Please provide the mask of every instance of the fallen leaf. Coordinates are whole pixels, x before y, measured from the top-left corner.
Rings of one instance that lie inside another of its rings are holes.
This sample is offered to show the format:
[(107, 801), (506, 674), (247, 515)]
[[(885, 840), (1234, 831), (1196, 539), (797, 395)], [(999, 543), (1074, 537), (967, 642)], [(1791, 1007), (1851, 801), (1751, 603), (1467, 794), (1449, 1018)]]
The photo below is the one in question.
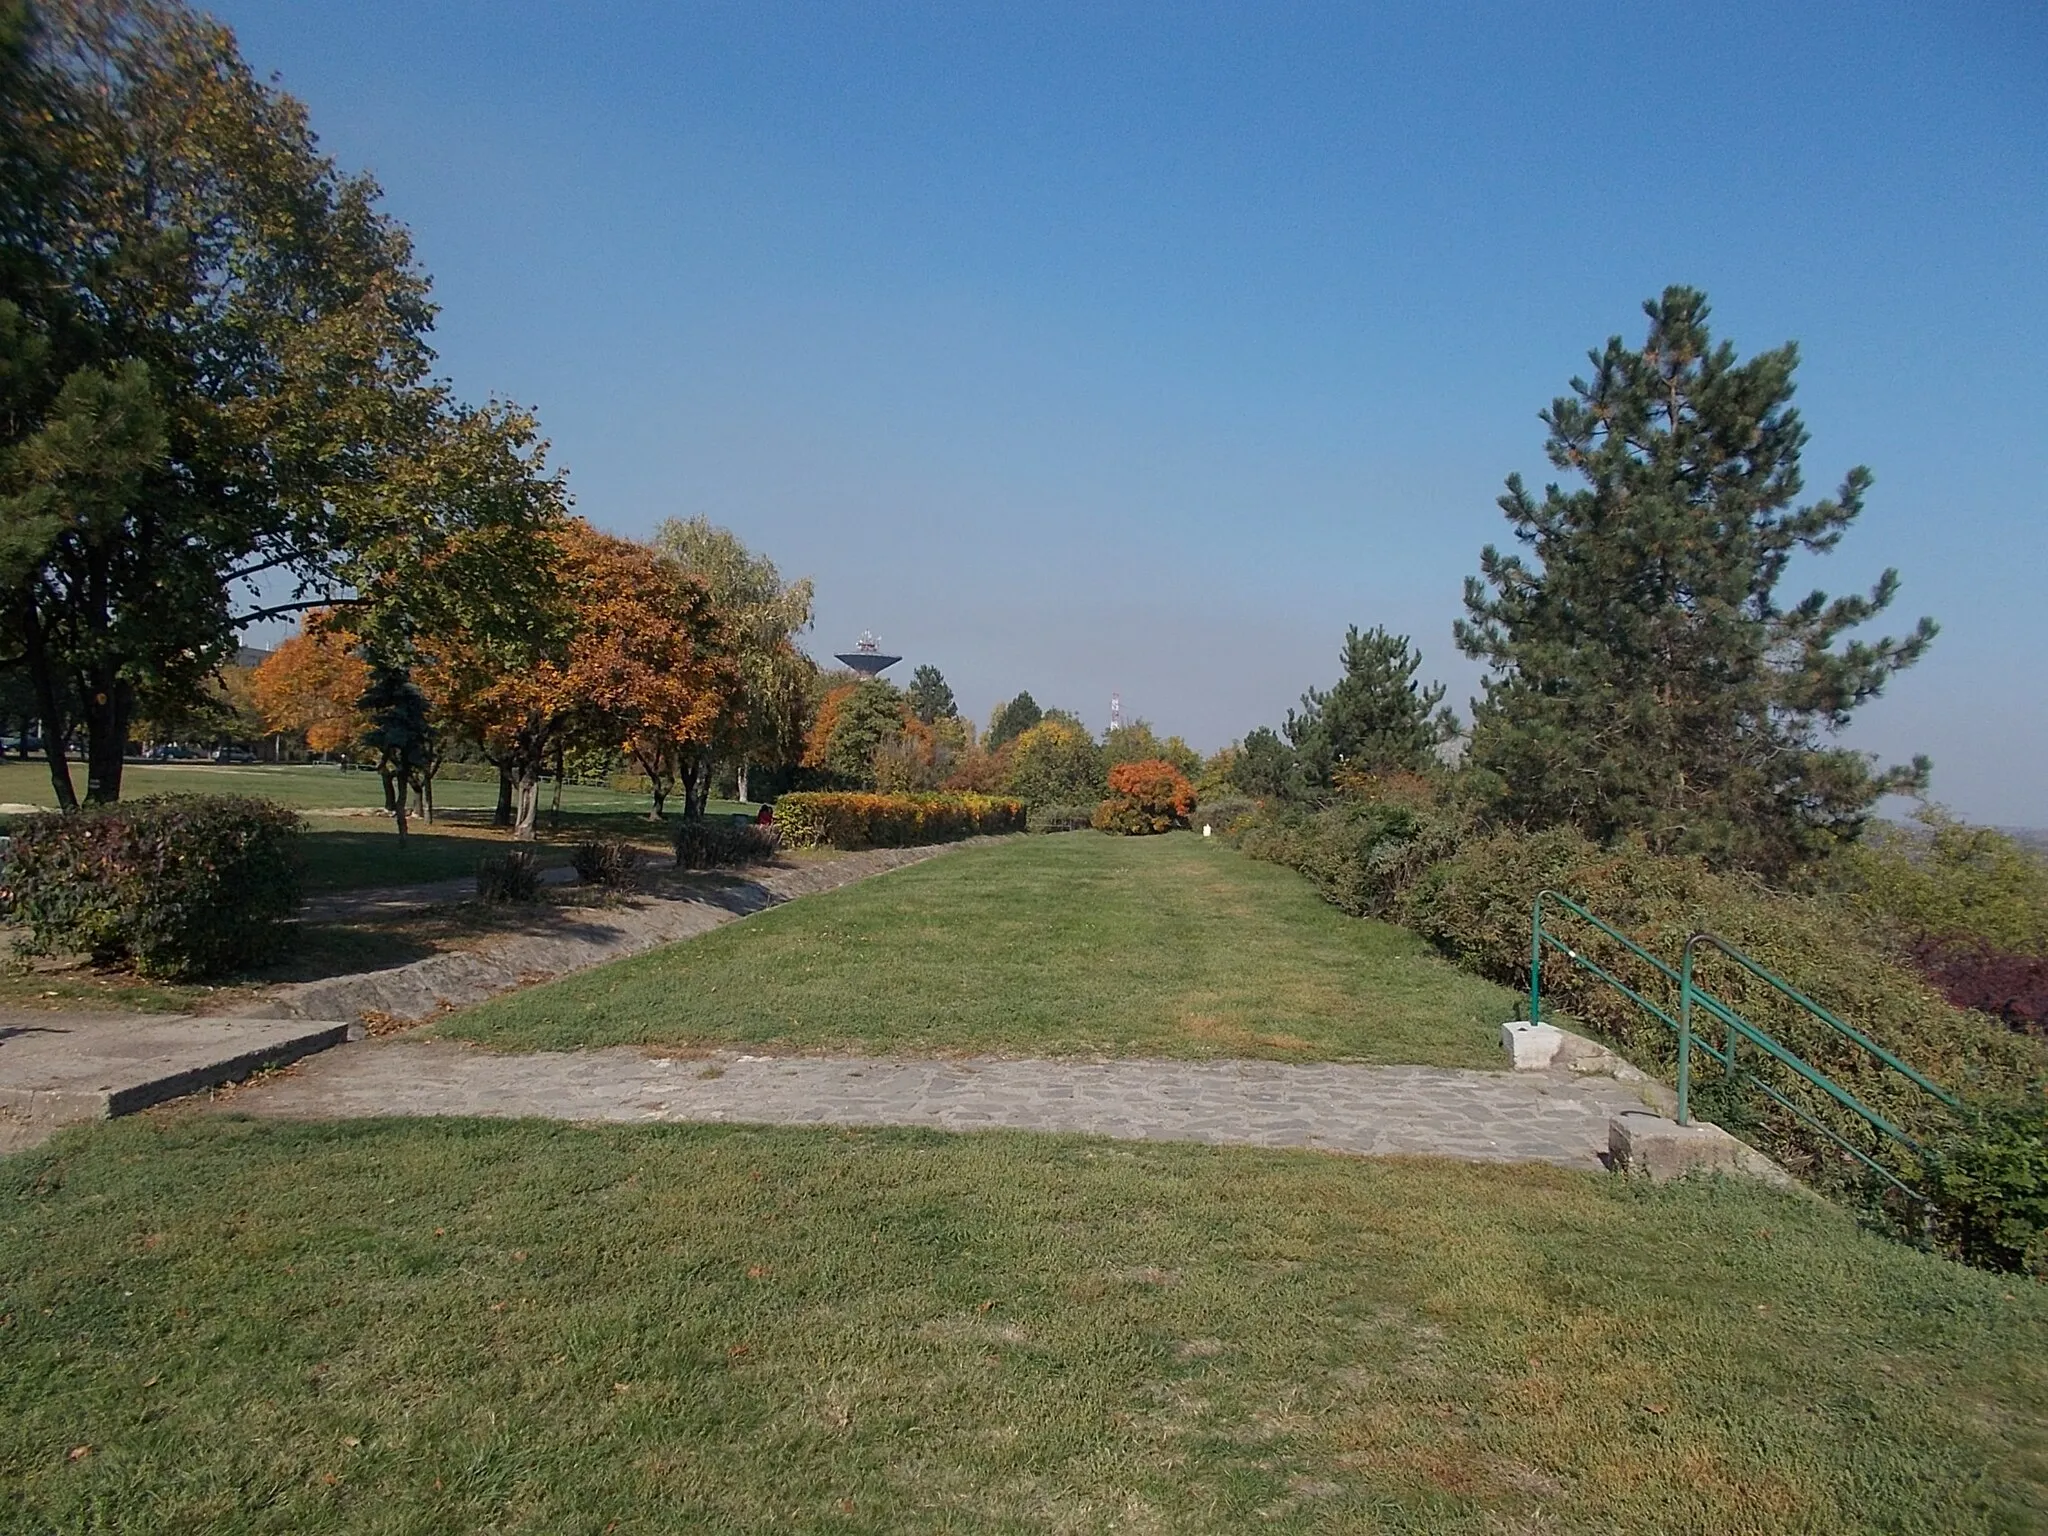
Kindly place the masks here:
[(976, 1309), (977, 1313), (985, 1314), (992, 1310), (997, 1304), (996, 1300), (990, 1299), (981, 1302), (977, 1304)]
[(624, 1394), (631, 1390), (631, 1384), (626, 1382), (614, 1382), (612, 1389), (615, 1394)]
[(731, 1347), (728, 1352), (728, 1356), (735, 1359), (750, 1354), (750, 1347), (744, 1344), (738, 1344)]
[(507, 1305), (506, 1301), (502, 1300), (498, 1300), (489, 1304), (489, 1311), (496, 1313), (504, 1311)]
[(1645, 1404), (1645, 1411), (1655, 1415), (1662, 1415), (1668, 1412), (1669, 1404)]
[(436, 1238), (445, 1236), (445, 1228), (441, 1227), (436, 1227), (433, 1234)]
[(758, 1279), (766, 1277), (771, 1272), (768, 1266), (757, 1265), (747, 1268), (747, 1277), (751, 1279)]
[(70, 1449), (67, 1455), (67, 1460), (75, 1462), (84, 1458), (90, 1454), (92, 1447), (88, 1444), (81, 1444)]
[(160, 1380), (160, 1376), (154, 1375), (141, 1384), (144, 1389), (157, 1385)]
[(527, 1255), (526, 1251), (522, 1250), (515, 1250), (512, 1255), (512, 1258), (515, 1263), (521, 1263), (525, 1262)]
[(351, 1436), (344, 1436), (342, 1440), (343, 1445), (350, 1448), (354, 1448), (360, 1445), (360, 1441), (359, 1437)]

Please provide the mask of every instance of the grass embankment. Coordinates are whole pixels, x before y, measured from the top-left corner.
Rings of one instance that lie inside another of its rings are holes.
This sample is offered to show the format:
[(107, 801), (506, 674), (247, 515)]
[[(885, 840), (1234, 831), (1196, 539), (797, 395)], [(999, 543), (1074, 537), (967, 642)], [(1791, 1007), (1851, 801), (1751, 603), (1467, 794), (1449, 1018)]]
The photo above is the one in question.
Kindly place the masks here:
[(453, 1015), (436, 1030), (511, 1051), (625, 1044), (935, 1052), (1337, 1059), (1480, 1067), (1500, 1066), (1497, 1029), (1519, 1006), (1510, 992), (1455, 970), (1402, 930), (1349, 918), (1322, 903), (1298, 876), (1190, 835), (1123, 839), (1082, 832), (959, 851), (831, 894), (813, 896), (683, 944), (587, 971)]
[(1652, 1188), (1568, 1172), (1035, 1137), (455, 1122), (292, 1125), (198, 1116), (95, 1126), (1, 1164), (0, 1483), (8, 1524), (26, 1529), (295, 1531), (1237, 1531), (1246, 1530), (2016, 1532), (2048, 1523), (2048, 1290), (1960, 1268), (1867, 1235), (1833, 1209), (1735, 1182)]

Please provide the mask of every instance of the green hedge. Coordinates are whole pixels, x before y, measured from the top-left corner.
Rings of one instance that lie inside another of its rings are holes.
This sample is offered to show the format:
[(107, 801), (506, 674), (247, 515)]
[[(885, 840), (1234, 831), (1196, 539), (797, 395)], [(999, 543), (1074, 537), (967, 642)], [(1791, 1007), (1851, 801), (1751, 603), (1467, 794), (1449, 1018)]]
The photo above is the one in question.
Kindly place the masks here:
[(300, 899), (301, 881), (294, 849), (301, 822), (296, 813), (265, 799), (183, 795), (148, 798), (75, 812), (32, 816), (16, 827), (9, 852), (0, 904), (26, 931), (17, 946), (25, 954), (84, 953), (101, 965), (130, 963), (142, 976), (188, 980), (220, 974), (270, 958), (281, 946)]
[(1025, 831), (1025, 807), (1020, 800), (970, 793), (927, 793), (799, 792), (782, 796), (773, 805), (774, 822), (785, 845), (795, 848), (828, 847), (843, 849), (916, 846), (980, 835), (994, 835)]
[[(1987, 1016), (1952, 1007), (1893, 955), (1880, 931), (1839, 900), (1774, 892), (1747, 878), (1712, 872), (1697, 860), (1654, 855), (1638, 845), (1603, 850), (1570, 830), (1531, 834), (1504, 832), (1476, 841), (1427, 869), (1400, 897), (1394, 914), (1472, 970), (1524, 991), (1528, 981), (1531, 900), (1546, 887), (1567, 894), (1674, 968), (1689, 935), (1706, 929), (1731, 942), (1946, 1089), (1980, 1105), (2038, 1106), (2048, 1050)], [(1930, 1145), (1957, 1134), (1956, 1117), (1863, 1051), (1732, 963), (1710, 953), (1699, 962), (1704, 987), (1902, 1129)], [(1676, 1057), (1674, 1032), (1588, 972), (1554, 953), (1544, 961), (1544, 1003), (1585, 1023), (1641, 1065), (1673, 1077)], [(1725, 1122), (1815, 1184), (1839, 1189), (1855, 1181), (1857, 1166), (1810, 1128), (1755, 1094), (1720, 1106), (1712, 1063), (1695, 1057), (1695, 1081)], [(1926, 1174), (1919, 1163), (1782, 1069), (1757, 1062), (1754, 1068), (1833, 1129), (1912, 1181)], [(1666, 978), (1567, 913), (1556, 920), (1561, 938), (1675, 1016), (1677, 990)]]

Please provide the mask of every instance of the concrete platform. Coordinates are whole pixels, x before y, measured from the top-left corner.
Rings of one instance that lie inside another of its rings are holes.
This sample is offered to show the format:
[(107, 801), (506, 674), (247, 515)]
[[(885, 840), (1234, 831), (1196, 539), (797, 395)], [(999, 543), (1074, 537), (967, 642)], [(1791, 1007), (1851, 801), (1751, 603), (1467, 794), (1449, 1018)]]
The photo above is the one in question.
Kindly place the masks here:
[(134, 1015), (14, 1014), (0, 1020), (0, 1119), (10, 1122), (0, 1147), (40, 1138), (26, 1134), (67, 1124), (126, 1114), (340, 1044), (350, 1037), (351, 1025), (341, 1022), (282, 1019)]

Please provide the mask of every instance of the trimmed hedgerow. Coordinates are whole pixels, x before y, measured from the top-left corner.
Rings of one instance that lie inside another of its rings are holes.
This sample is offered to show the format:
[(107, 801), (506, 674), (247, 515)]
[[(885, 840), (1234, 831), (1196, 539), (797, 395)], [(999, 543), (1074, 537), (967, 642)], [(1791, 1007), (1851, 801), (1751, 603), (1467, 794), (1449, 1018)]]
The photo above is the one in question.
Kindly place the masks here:
[(782, 796), (774, 805), (775, 821), (787, 846), (798, 848), (828, 847), (845, 850), (914, 846), (980, 835), (997, 835), (1025, 831), (1025, 806), (1018, 799), (962, 792), (882, 794), (853, 792), (801, 792)]
[(220, 974), (270, 958), (280, 948), (302, 893), (295, 843), (301, 826), (297, 813), (267, 800), (227, 796), (163, 796), (28, 818), (17, 826), (9, 850), (0, 905), (26, 930), (16, 947), (25, 954), (84, 953), (101, 965), (131, 964), (140, 975), (164, 979), (193, 979)]
[(772, 825), (759, 825), (749, 822), (715, 821), (692, 818), (677, 823), (672, 834), (676, 867), (688, 870), (732, 867), (772, 860), (781, 845), (780, 829)]

